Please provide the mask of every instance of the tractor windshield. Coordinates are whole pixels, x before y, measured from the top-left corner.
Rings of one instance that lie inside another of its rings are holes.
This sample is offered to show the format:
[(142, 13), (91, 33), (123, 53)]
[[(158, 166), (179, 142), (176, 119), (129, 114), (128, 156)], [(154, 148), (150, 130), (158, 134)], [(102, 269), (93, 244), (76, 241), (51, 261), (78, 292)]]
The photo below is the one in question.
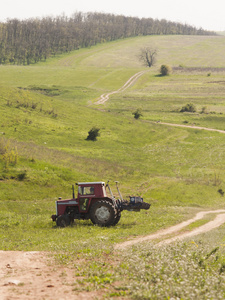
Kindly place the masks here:
[(85, 187), (83, 186), (79, 186), (78, 191), (80, 195), (94, 195), (94, 187), (92, 186)]

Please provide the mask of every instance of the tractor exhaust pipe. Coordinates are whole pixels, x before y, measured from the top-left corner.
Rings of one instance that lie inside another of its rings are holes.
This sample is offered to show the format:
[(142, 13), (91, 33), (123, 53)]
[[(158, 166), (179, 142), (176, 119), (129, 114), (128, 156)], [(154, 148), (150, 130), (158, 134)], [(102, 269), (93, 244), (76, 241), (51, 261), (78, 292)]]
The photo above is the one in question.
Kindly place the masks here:
[(72, 196), (74, 200), (75, 198), (74, 185), (73, 186), (72, 184)]
[(110, 193), (112, 198), (114, 199), (115, 198), (109, 185), (109, 179), (106, 185), (106, 187), (108, 187)]
[(120, 182), (116, 181), (115, 181), (118, 193), (121, 201), (123, 201), (123, 198), (118, 186), (118, 183)]

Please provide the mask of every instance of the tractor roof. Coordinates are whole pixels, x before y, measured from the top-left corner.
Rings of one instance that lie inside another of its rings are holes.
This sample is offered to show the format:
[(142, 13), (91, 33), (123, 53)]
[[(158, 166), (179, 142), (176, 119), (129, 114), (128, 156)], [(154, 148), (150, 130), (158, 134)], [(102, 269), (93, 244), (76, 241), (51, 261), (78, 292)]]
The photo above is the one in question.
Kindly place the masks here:
[(103, 185), (106, 183), (104, 182), (78, 182), (77, 185), (88, 185), (99, 184)]

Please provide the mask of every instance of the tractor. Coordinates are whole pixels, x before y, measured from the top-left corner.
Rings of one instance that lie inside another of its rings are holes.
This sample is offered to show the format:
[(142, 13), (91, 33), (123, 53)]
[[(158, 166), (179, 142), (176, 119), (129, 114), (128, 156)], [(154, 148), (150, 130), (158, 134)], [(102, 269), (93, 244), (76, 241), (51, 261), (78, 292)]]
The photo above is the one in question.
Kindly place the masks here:
[[(52, 220), (56, 222), (57, 226), (61, 227), (65, 227), (73, 223), (75, 219), (87, 220), (90, 219), (93, 224), (101, 226), (112, 226), (116, 225), (119, 221), (121, 217), (121, 212), (124, 210), (139, 212), (142, 209), (148, 210), (151, 204), (143, 202), (143, 198), (139, 196), (129, 196), (130, 200), (128, 201), (124, 200), (118, 187), (118, 182), (116, 182), (116, 185), (119, 196), (118, 200), (114, 197), (108, 181), (106, 185), (105, 182), (80, 182), (75, 184), (78, 186), (78, 193), (77, 198), (75, 198), (74, 189), (74, 184), (72, 187), (72, 199), (64, 200), (60, 198), (56, 201), (56, 214), (51, 216)], [(110, 195), (109, 197), (106, 192), (106, 188), (108, 188)]]

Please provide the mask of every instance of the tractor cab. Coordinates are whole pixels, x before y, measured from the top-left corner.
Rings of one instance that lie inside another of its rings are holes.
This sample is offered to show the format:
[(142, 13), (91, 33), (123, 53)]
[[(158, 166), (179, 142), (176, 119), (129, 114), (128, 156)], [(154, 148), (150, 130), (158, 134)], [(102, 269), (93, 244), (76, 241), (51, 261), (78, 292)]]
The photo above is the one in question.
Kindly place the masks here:
[(97, 198), (107, 197), (105, 185), (105, 182), (80, 182), (82, 183), (77, 183), (78, 187), (78, 199), (86, 197)]
[(78, 187), (78, 196), (79, 208), (80, 212), (86, 212), (91, 203), (94, 199), (107, 197), (105, 186), (105, 183), (103, 182), (83, 182), (81, 183), (77, 183)]

